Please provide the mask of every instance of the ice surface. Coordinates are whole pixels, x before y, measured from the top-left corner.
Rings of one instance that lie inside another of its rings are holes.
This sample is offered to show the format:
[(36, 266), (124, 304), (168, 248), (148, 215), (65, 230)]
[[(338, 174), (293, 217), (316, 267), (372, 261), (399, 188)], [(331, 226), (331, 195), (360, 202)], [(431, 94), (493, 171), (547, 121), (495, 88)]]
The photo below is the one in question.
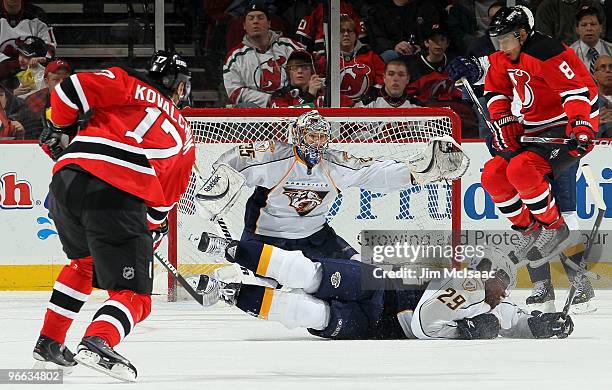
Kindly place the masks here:
[[(612, 291), (597, 291), (599, 310), (592, 315), (574, 316), (576, 327), (574, 333), (566, 340), (527, 340), (499, 339), (487, 341), (429, 341), (407, 340), (383, 341), (333, 341), (317, 339), (301, 329), (287, 330), (281, 325), (252, 318), (233, 308), (220, 304), (206, 311), (191, 302), (169, 303), (155, 300), (152, 315), (142, 324), (138, 326), (116, 350), (131, 360), (139, 372), (138, 383), (125, 384), (78, 365), (72, 375), (65, 377), (64, 385), (51, 385), (48, 389), (103, 389), (127, 386), (131, 389), (188, 389), (192, 390), (279, 389), (461, 389), (556, 389), (612, 389)], [(41, 326), (44, 311), (50, 292), (0, 292), (0, 368), (30, 369), (32, 363), (31, 352)], [(105, 296), (97, 292), (84, 307), (68, 335), (67, 344), (73, 351), (87, 324)], [(0, 385), (0, 389), (42, 389), (44, 385)], [(528, 291), (513, 291), (511, 297), (522, 303)], [(566, 291), (557, 290), (557, 308), (562, 307)]]

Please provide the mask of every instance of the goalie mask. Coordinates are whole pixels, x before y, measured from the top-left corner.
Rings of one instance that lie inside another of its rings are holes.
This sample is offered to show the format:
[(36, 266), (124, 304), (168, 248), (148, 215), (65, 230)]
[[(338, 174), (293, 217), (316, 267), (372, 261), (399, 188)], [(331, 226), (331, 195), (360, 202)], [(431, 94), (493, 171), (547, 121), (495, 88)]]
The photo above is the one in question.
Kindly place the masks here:
[(150, 60), (148, 67), (148, 73), (149, 77), (159, 83), (165, 90), (164, 92), (170, 99), (176, 91), (180, 83), (184, 82), (185, 85), (183, 93), (179, 96), (176, 103), (179, 107), (188, 102), (191, 89), (191, 73), (188, 68), (185, 60), (179, 55), (175, 53), (171, 53), (164, 51), (156, 51)]
[(301, 115), (295, 120), (292, 126), (292, 134), (293, 144), (297, 147), (300, 157), (310, 166), (316, 165), (320, 160), (328, 146), (331, 135), (331, 126), (329, 122), (319, 114), (316, 110), (312, 110)]

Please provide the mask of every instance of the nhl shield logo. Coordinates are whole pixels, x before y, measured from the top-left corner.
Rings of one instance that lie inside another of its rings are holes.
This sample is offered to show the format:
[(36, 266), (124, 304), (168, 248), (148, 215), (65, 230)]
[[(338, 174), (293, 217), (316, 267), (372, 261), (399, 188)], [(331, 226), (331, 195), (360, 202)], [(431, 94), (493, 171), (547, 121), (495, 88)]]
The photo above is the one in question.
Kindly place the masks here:
[(334, 288), (338, 288), (340, 284), (341, 280), (341, 275), (339, 271), (337, 271), (331, 275), (330, 280), (331, 283)]
[(124, 267), (123, 270), (123, 277), (128, 280), (130, 280), (134, 278), (135, 272), (134, 268), (132, 267)]

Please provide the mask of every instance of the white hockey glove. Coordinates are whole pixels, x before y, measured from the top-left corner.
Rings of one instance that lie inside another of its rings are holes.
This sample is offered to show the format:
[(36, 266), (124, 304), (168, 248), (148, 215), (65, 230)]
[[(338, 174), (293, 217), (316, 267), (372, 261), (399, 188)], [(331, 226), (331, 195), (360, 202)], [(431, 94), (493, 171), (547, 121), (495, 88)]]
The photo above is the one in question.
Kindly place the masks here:
[(230, 209), (237, 199), (241, 189), (245, 182), (245, 177), (227, 165), (221, 163), (206, 182), (198, 188), (195, 197), (198, 203), (204, 210), (204, 214), (213, 221), (217, 221), (226, 212)]
[(449, 135), (432, 138), (427, 144), (424, 150), (417, 154), (408, 158), (406, 162), (411, 171), (415, 184), (424, 184), (437, 181), (458, 179), (465, 173), (469, 165), (469, 158), (463, 151), (458, 143)]

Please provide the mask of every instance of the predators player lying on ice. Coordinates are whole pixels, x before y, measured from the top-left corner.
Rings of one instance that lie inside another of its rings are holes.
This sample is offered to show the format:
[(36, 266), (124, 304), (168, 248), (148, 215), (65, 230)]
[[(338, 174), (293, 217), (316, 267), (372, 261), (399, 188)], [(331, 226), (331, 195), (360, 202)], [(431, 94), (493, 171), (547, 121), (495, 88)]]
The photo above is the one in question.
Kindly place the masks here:
[[(471, 267), (479, 271), (489, 271), (490, 278), (444, 278), (431, 280), (418, 287), (407, 288), (400, 279), (383, 279), (375, 276), (380, 274), (375, 266), (354, 260), (323, 258), (308, 259), (301, 251), (289, 251), (253, 241), (243, 242), (226, 240), (225, 254), (227, 261), (244, 263), (246, 268), (282, 285), (283, 289), (232, 282), (227, 283), (205, 275), (193, 278), (191, 282), (203, 296), (205, 305), (212, 305), (221, 299), (247, 313), (266, 320), (279, 322), (289, 328), (303, 327), (316, 336), (333, 339), (488, 339), (499, 336), (521, 338), (565, 338), (573, 332), (572, 318), (561, 313), (524, 312), (508, 299), (506, 289), (515, 283), (516, 269), (512, 261), (499, 250), (491, 250), (483, 256), (472, 261)], [(200, 248), (205, 251), (212, 249), (219, 250), (219, 245), (211, 249), (208, 234), (203, 233)]]

